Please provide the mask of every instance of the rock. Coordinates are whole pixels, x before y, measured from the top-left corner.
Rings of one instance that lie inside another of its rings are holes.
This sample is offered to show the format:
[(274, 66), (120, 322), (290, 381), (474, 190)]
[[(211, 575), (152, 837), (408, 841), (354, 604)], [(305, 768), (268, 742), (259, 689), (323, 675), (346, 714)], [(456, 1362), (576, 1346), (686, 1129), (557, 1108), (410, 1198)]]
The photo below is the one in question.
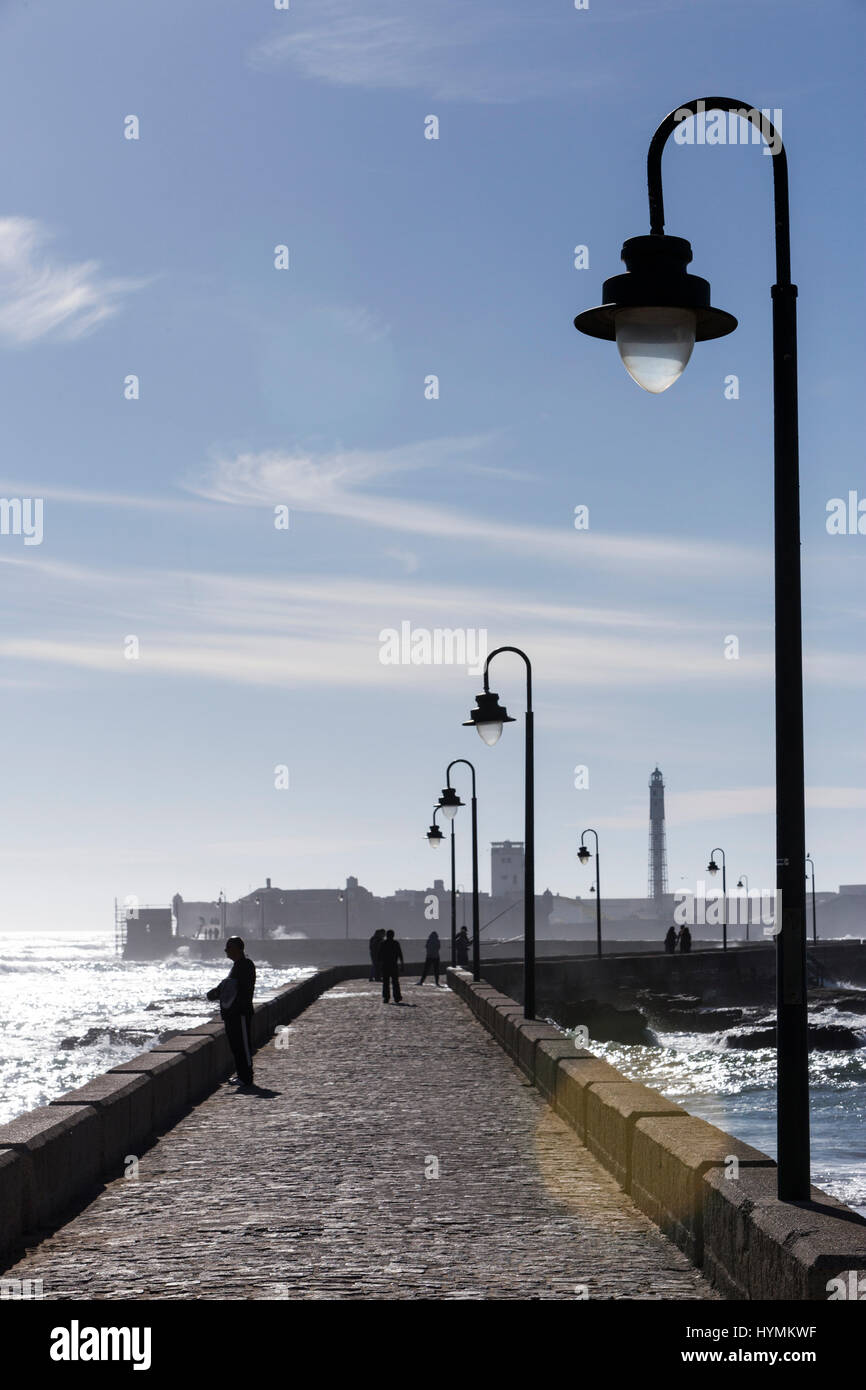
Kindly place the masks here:
[[(851, 1029), (840, 1025), (809, 1024), (808, 1029), (809, 1050), (832, 1051), (854, 1050), (866, 1045), (866, 1041)], [(738, 1034), (732, 1033), (726, 1038), (726, 1047), (731, 1048), (754, 1050), (765, 1048), (774, 1048), (776, 1044), (776, 1027), (772, 1026)]]
[(557, 1021), (570, 1029), (584, 1024), (589, 1031), (590, 1041), (630, 1043), (652, 1045), (657, 1041), (649, 1028), (644, 1014), (638, 1008), (618, 1009), (611, 1005), (593, 1000), (570, 1001), (568, 1005), (557, 1010)]

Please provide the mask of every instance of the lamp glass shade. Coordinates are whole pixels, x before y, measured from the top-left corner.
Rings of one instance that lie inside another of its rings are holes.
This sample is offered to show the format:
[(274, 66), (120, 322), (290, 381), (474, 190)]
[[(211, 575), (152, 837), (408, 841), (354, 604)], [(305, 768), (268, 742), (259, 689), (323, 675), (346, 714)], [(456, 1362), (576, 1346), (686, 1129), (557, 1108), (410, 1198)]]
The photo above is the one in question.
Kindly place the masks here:
[(707, 867), (707, 871), (712, 875), (718, 874), (718, 866), (713, 859), (711, 860)]
[(582, 864), (586, 864), (591, 856), (590, 853), (586, 847), (581, 847), (578, 852), (578, 857)]
[(497, 722), (485, 722), (487, 723), (476, 722), (476, 728), (479, 735), (483, 741), (487, 746), (492, 746), (497, 743), (501, 735), (503, 727), (503, 723), (499, 721)]
[(454, 819), (459, 809), (459, 804), (449, 804), (443, 803), (440, 799), (440, 808), (442, 813), (449, 821)]
[(624, 365), (635, 382), (649, 393), (658, 394), (669, 388), (681, 375), (690, 358), (695, 342), (697, 316), (693, 309), (663, 306), (639, 306), (619, 308), (615, 315), (615, 330), (617, 346)]

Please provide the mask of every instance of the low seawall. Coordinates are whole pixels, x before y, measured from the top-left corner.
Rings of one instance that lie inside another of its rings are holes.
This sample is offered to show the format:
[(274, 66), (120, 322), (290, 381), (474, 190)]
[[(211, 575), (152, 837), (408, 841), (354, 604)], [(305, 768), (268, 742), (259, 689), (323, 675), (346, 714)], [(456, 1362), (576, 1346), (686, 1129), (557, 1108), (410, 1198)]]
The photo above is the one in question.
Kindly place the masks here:
[[(27, 1244), (33, 1245), (98, 1193), (103, 1180), (121, 1175), (130, 1159), (136, 1158), (189, 1109), (210, 1095), (235, 1069), (223, 1024), (218, 1018), (177, 1033), (164, 1042), (41, 1107), (0, 1126), (0, 1269), (14, 1262)], [(279, 1026), (287, 1024), (323, 993), (341, 981), (367, 975), (369, 968), (351, 964), (334, 966), (279, 990), (272, 998), (255, 1005), (252, 1035), (254, 1049), (263, 1046)]]
[[(769, 1007), (775, 1000), (776, 954), (773, 942), (754, 946), (694, 951), (688, 954), (636, 953), (595, 956), (545, 958), (536, 960), (536, 996), (538, 1008), (556, 1015), (567, 1027), (579, 1021), (568, 1016), (572, 1001), (592, 999), (621, 1007), (634, 1006), (640, 989), (663, 993), (699, 995), (706, 1005), (761, 1004)], [(866, 944), (860, 941), (820, 942), (808, 945), (808, 957), (826, 978), (866, 986)], [(519, 959), (498, 961), (487, 958), (482, 962), (482, 977), (513, 998), (523, 996), (523, 962)]]
[(633, 1082), (609, 1064), (575, 1045), (553, 1026), (524, 1020), (521, 1005), (486, 982), (474, 983), (469, 972), (448, 969), (447, 980), (489, 1032), (641, 1210), (692, 1260), (727, 1298), (754, 1300), (828, 1300), (831, 1280), (855, 1270), (858, 1280), (866, 1277), (866, 1221), (843, 1204), (815, 1187), (809, 1202), (785, 1204), (776, 1197), (776, 1164), (770, 1157), (687, 1112), (652, 1089)]

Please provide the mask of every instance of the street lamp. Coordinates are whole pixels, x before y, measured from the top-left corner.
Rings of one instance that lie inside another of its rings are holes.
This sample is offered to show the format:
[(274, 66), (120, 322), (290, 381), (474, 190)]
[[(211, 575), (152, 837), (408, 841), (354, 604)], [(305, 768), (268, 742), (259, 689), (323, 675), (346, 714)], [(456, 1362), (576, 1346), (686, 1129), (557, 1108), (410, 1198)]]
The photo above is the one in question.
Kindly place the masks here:
[(718, 872), (718, 866), (715, 862), (714, 854), (719, 853), (722, 859), (722, 886), (723, 908), (723, 950), (727, 950), (727, 936), (728, 914), (726, 887), (726, 863), (724, 851), (717, 847), (711, 853), (710, 861), (706, 870), (714, 877)]
[(595, 838), (596, 880), (596, 915), (597, 937), (597, 957), (602, 956), (601, 909), (600, 876), (600, 861), (597, 832), (591, 827), (581, 833), (581, 846), (576, 855), (584, 866), (590, 860), (591, 854), (584, 844), (585, 834), (592, 833)]
[(815, 867), (811, 855), (806, 854), (806, 862), (810, 865), (811, 877), (812, 913), (813, 933), (813, 943), (817, 943), (816, 914), (815, 883)]
[(668, 115), (653, 135), (647, 159), (650, 235), (627, 240), (622, 250), (628, 273), (604, 282), (605, 305), (578, 315), (574, 326), (591, 336), (617, 341), (627, 368), (637, 382), (656, 394), (671, 385), (689, 360), (692, 333), (696, 342), (728, 334), (737, 326), (734, 317), (711, 307), (708, 283), (685, 273), (692, 254), (688, 241), (665, 235), (661, 169), (662, 153), (667, 140), (686, 115), (713, 110), (736, 113), (760, 130), (772, 152), (777, 280), (771, 291), (773, 314), (775, 586), (776, 882), (781, 927), (777, 935), (777, 1072), (778, 1196), (787, 1201), (809, 1200), (810, 1192), (806, 943), (805, 838), (797, 377), (796, 286), (791, 283), (787, 156), (779, 133), (763, 113), (734, 99), (712, 97), (689, 102)]
[[(470, 770), (472, 778), (471, 815), (472, 888), (473, 940), (473, 979), (477, 982), (480, 978), (480, 922), (479, 906), (476, 772), (473, 764), (466, 759), (453, 759), (446, 771), (446, 785), (440, 798), (439, 805), (444, 815), (451, 820), (452, 836), (454, 831), (454, 819), (460, 807), (464, 804), (450, 785), (450, 776), (451, 768), (458, 764), (466, 765)], [(452, 917), (452, 966), (456, 964), (456, 918)]]
[(436, 807), (433, 813), (433, 820), (426, 834), (429, 845), (433, 848), (438, 848), (444, 838), (440, 829), (436, 823), (436, 816), (440, 808)]
[[(749, 942), (750, 938), (750, 914), (749, 883), (748, 874), (743, 874), (738, 881), (737, 888), (742, 889), (745, 887), (747, 902), (746, 927), (746, 941)], [(745, 879), (745, 886), (743, 881)]]
[(514, 647), (507, 646), (496, 649), (486, 657), (483, 678), (483, 692), (477, 696), (477, 702), (465, 726), (474, 725), (483, 741), (489, 746), (494, 745), (500, 737), (504, 723), (515, 722), (499, 702), (498, 695), (489, 691), (489, 666), (494, 657), (505, 652), (516, 654), (525, 662), (526, 672), (525, 752), (524, 913), (524, 1017), (532, 1020), (535, 1016), (535, 907), (534, 884), (534, 760), (533, 737), (532, 684), (531, 664), (525, 653)]

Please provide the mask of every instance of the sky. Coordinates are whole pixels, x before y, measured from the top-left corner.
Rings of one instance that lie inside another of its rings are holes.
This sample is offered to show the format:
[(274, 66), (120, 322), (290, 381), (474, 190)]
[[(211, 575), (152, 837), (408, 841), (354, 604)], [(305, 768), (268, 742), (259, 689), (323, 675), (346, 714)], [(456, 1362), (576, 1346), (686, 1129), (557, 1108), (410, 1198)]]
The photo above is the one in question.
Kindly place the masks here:
[[(646, 893), (648, 778), (657, 764), (665, 774), (670, 889), (695, 888), (716, 845), (753, 889), (774, 885), (771, 286), (774, 276), (771, 158), (753, 144), (668, 143), (663, 164), (668, 233), (687, 237), (716, 303), (740, 320), (732, 336), (697, 346), (683, 377), (660, 396), (638, 389), (612, 346), (574, 332), (574, 314), (601, 302), (601, 281), (619, 272), (622, 241), (649, 231), (644, 166), (650, 136), (668, 111), (705, 94), (779, 112), (791, 177), (792, 265), (798, 296), (808, 846), (821, 890), (866, 880), (864, 534), (828, 534), (828, 503), (866, 498), (863, 447), (864, 5), (857, 0), (594, 0), (580, 11), (568, 0), (293, 0), (286, 10), (269, 0), (84, 0), (78, 5), (0, 3), (0, 521), (0, 678), (4, 830), (0, 847), (0, 919), (5, 927), (110, 927), (114, 899), (233, 898), (263, 883), (336, 889), (351, 874), (376, 893), (427, 885), (447, 869), (423, 838), (450, 759), (470, 757), (477, 768), (483, 889), (489, 887), (489, 841), (522, 838), (524, 666), (516, 656), (496, 657), (490, 682), (516, 719), (492, 750), (464, 726), (482, 678), (459, 663), (387, 663), (386, 631), (455, 629), (482, 643), (522, 647), (532, 659), (535, 701), (537, 890), (586, 895), (594, 873), (575, 859), (582, 829), (599, 830), (604, 894)], [(467, 812), (458, 817), (458, 879), (470, 883)]]

